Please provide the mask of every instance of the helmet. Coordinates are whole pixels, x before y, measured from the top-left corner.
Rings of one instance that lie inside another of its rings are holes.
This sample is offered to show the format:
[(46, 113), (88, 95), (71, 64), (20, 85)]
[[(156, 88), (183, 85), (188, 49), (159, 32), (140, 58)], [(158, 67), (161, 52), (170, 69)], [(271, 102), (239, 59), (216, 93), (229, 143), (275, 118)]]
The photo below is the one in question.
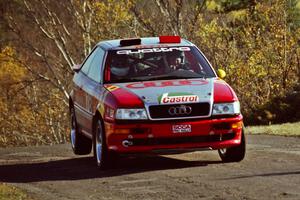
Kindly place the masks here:
[(110, 69), (112, 74), (116, 76), (125, 76), (127, 75), (129, 71), (129, 67), (122, 67), (124, 68), (113, 67), (112, 65), (111, 69)]
[(173, 50), (173, 51), (169, 53), (168, 58), (170, 62), (176, 64), (174, 63), (178, 63), (182, 64), (185, 63), (185, 55), (183, 51), (175, 50)]
[(111, 67), (110, 69), (112, 74), (116, 76), (126, 76), (128, 74), (129, 70), (128, 62), (127, 61), (127, 56), (126, 58), (123, 54), (122, 56), (117, 56), (113, 58), (111, 63)]
[(172, 71), (173, 70), (185, 69), (185, 55), (183, 51), (175, 50), (172, 51), (167, 54), (167, 58), (168, 64), (169, 65), (166, 70), (169, 71), (169, 67)]

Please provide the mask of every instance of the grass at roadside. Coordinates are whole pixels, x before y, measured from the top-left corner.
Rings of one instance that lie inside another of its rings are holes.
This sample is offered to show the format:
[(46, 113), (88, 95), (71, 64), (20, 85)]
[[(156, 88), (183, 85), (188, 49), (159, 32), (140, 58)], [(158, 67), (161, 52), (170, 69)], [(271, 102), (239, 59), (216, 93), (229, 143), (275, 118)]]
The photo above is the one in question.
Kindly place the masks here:
[(300, 138), (300, 122), (295, 122), (297, 123), (288, 123), (272, 125), (254, 126), (247, 126), (246, 129), (247, 133), (250, 134), (266, 134), (273, 135), (292, 136), (299, 136)]
[(3, 183), (0, 183), (0, 200), (32, 200), (25, 192), (13, 186), (8, 185)]

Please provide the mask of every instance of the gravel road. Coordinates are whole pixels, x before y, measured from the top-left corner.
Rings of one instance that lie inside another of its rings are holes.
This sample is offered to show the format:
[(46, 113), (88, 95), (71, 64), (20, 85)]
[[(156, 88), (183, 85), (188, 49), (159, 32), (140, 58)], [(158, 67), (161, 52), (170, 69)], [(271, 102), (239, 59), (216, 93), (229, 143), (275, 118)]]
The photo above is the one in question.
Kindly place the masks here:
[(100, 171), (95, 168), (91, 155), (82, 157), (73, 155), (70, 144), (50, 146), (12, 148), (0, 149), (0, 181), (14, 185), (25, 190), (35, 198), (44, 200), (53, 199), (132, 199), (136, 200), (145, 199), (185, 199), (189, 200), (196, 199), (290, 199), (300, 200), (300, 138), (257, 135), (255, 136), (247, 136), (247, 154), (245, 160), (239, 163), (221, 163), (217, 151), (207, 151), (170, 155), (154, 155), (122, 157), (112, 169), (104, 171)]

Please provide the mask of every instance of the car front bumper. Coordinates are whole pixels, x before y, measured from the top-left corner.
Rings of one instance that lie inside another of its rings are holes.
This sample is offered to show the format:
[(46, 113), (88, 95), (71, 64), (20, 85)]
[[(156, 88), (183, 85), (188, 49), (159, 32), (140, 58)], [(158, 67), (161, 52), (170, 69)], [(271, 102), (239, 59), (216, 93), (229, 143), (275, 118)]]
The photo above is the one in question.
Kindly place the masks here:
[[(104, 122), (106, 137), (106, 143), (109, 150), (121, 153), (129, 153), (148, 152), (160, 150), (166, 150), (170, 149), (175, 150), (180, 150), (197, 149), (201, 148), (206, 149), (218, 149), (231, 147), (239, 145), (241, 143), (241, 139), (243, 124), (243, 118), (241, 114), (230, 118), (208, 119), (203, 119), (187, 121), (154, 121), (142, 123), (138, 123), (120, 124), (108, 122)], [(173, 129), (174, 125), (187, 125), (192, 129), (188, 132), (174, 133)]]

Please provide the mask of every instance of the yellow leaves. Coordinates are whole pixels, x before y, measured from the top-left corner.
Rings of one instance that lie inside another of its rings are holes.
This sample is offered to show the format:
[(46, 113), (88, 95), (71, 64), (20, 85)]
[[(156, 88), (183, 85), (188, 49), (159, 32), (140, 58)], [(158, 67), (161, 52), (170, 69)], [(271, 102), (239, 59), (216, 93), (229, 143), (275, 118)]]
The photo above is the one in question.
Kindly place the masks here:
[(296, 8), (300, 10), (300, 1), (298, 1), (296, 5)]
[(210, 0), (206, 2), (206, 6), (208, 10), (213, 11), (220, 11), (221, 10), (221, 6), (217, 0), (217, 2), (214, 0)]
[[(218, 25), (218, 23), (216, 19), (215, 19), (206, 24), (202, 24), (201, 29), (199, 29), (196, 33), (197, 37), (198, 36), (202, 39), (208, 39), (209, 41), (209, 38), (222, 39), (222, 37), (220, 37), (220, 33), (224, 30), (223, 29), (222, 27)], [(212, 42), (216, 42), (215, 40)]]
[(101, 24), (101, 26), (104, 30), (108, 31), (112, 31), (116, 28), (122, 26), (124, 26), (128, 21), (132, 20), (132, 15), (130, 12), (130, 7), (133, 5), (134, 1), (126, 1), (122, 0), (118, 1), (114, 0), (109, 0), (104, 2), (102, 1), (93, 3), (93, 8), (95, 12), (95, 20)]
[(235, 69), (235, 65), (231, 63), (231, 64), (227, 67), (231, 70)]
[(263, 58), (263, 55), (261, 51), (256, 51), (251, 55), (250, 56), (248, 60), (248, 64), (251, 66), (254, 66), (258, 64), (256, 63), (260, 63)]
[(277, 83), (271, 85), (271, 89), (275, 90), (273, 89), (275, 89), (279, 90), (277, 89), (280, 89), (281, 85)]
[(12, 57), (14, 55), (14, 51), (12, 47), (6, 46), (8, 47), (6, 47), (1, 51), (0, 58), (7, 56), (8, 57)]
[(20, 82), (24, 77), (26, 73), (26, 71), (23, 67), (18, 64), (14, 58), (15, 54), (15, 52), (13, 48), (8, 46), (8, 47), (3, 48), (0, 53), (0, 84), (12, 84), (16, 82)]
[(219, 32), (221, 27), (217, 25), (219, 24), (217, 23), (216, 19), (215, 19), (213, 20), (204, 27), (205, 31), (209, 33), (217, 33)]
[(28, 102), (25, 102), (24, 91), (20, 91), (23, 86), (23, 82), (28, 76), (27, 72), (16, 60), (16, 53), (13, 47), (7, 46), (0, 51), (0, 94), (1, 92), (0, 101), (0, 118), (3, 135), (0, 132), (0, 136), (2, 143), (0, 140), (0, 145), (5, 142), (7, 138), (6, 138), (5, 134), (12, 133), (17, 130), (22, 126), (28, 125), (32, 126), (35, 122), (32, 112), (28, 107)]
[(237, 10), (231, 11), (228, 15), (229, 20), (234, 22), (237, 21), (242, 21), (246, 19), (248, 14), (248, 11), (245, 9), (241, 9), (243, 10)]

